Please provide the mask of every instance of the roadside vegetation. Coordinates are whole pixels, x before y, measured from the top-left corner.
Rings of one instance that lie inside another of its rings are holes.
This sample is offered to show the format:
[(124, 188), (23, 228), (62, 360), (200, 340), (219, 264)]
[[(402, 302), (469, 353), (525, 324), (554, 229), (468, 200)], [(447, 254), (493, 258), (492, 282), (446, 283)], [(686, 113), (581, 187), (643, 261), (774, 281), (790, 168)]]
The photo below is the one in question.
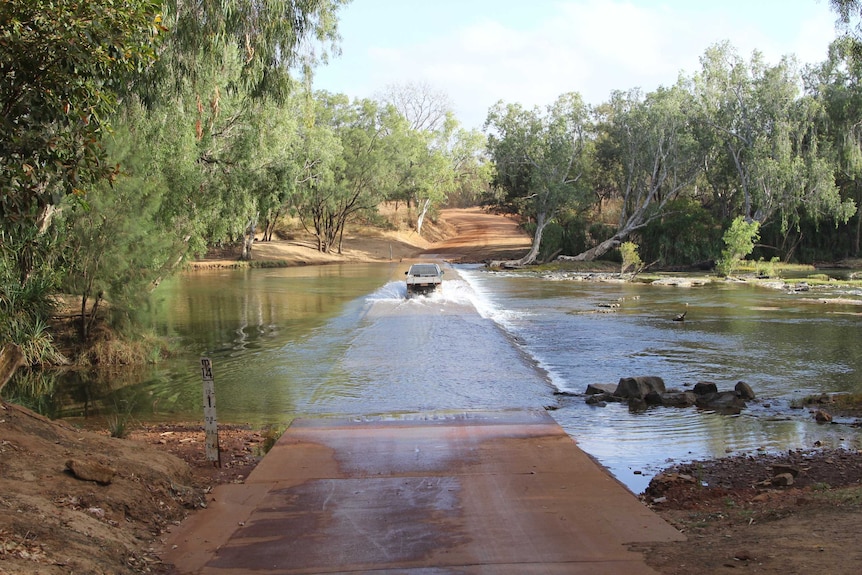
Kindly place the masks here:
[[(426, 85), (394, 85), (372, 100), (314, 90), (314, 67), (338, 52), (338, 12), (346, 0), (193, 2), (138, 0), (120, 3), (11, 0), (0, 5), (0, 191), (0, 341), (19, 344), (31, 365), (152, 361), (165, 351), (149, 343), (140, 315), (154, 287), (209, 249), (238, 245), (242, 260), (255, 259), (255, 241), (276, 241), (288, 219), (324, 253), (341, 253), (347, 226), (406, 227), (421, 235), (441, 207), (483, 206), (517, 216), (534, 239), (530, 251), (507, 265), (606, 259), (617, 268), (637, 275), (660, 269), (706, 269), (729, 275), (755, 262), (758, 275), (770, 277), (782, 266), (859, 258), (862, 241), (862, 146), (857, 119), (862, 115), (862, 66), (856, 25), (862, 2), (832, 0), (843, 27), (822, 63), (801, 69), (792, 55), (770, 64), (761, 54), (741, 55), (727, 42), (710, 47), (702, 56), (700, 69), (650, 93), (621, 87), (599, 105), (588, 105), (578, 93), (563, 94), (546, 107), (530, 109), (502, 100), (489, 110), (484, 132), (465, 130), (456, 119), (447, 96)], [(378, 206), (394, 206), (396, 219), (381, 218)]]

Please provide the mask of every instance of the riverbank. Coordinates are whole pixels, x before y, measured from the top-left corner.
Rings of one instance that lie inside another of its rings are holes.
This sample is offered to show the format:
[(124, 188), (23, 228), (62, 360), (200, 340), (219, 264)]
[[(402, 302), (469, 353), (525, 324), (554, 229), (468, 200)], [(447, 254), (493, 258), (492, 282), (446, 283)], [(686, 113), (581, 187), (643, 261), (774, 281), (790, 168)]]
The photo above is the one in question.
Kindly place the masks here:
[[(52, 422), (15, 406), (1, 404), (0, 409), (0, 510), (0, 573), (31, 574), (103, 573), (118, 574), (169, 573), (156, 551), (168, 528), (208, 502), (213, 485), (244, 481), (277, 433), (241, 426), (220, 426), (221, 468), (205, 458), (203, 425), (196, 423), (132, 427), (127, 439), (110, 438), (106, 430), (82, 431), (62, 422)], [(773, 478), (779, 462), (770, 454), (744, 455), (686, 465), (666, 472), (670, 480), (644, 494), (643, 502), (688, 536), (688, 542), (639, 548), (655, 570), (667, 574), (724, 573), (733, 568), (759, 573), (799, 573), (816, 569), (837, 573), (862, 573), (862, 560), (855, 541), (862, 519), (862, 494), (859, 453), (820, 450), (813, 446), (811, 452), (787, 454), (797, 472), (793, 485), (756, 485)], [(452, 235), (435, 241), (406, 238), (402, 252), (393, 247), (393, 259), (431, 257), (461, 262), (511, 258), (530, 244), (512, 219), (490, 215), (476, 209), (445, 212), (441, 218)], [(346, 250), (361, 261), (389, 260), (390, 236), (345, 241)], [(317, 251), (296, 239), (279, 240), (285, 260), (268, 260), (274, 265), (317, 265)], [(93, 469), (111, 480), (101, 483), (91, 478)], [(236, 265), (228, 257), (220, 265)]]

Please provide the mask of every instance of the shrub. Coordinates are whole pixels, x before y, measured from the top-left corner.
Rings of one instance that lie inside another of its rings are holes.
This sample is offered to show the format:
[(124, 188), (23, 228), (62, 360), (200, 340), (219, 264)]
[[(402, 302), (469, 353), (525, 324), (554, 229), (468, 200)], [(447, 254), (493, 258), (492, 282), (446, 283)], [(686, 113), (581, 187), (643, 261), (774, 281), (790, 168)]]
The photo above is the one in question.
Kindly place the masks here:
[(726, 247), (722, 252), (721, 258), (716, 262), (716, 267), (719, 274), (725, 276), (731, 275), (741, 260), (752, 252), (755, 244), (759, 239), (759, 223), (755, 221), (747, 222), (743, 216), (735, 218), (728, 229), (724, 234), (723, 239)]
[(639, 273), (643, 267), (643, 263), (638, 253), (638, 245), (633, 242), (626, 242), (620, 245), (620, 251), (622, 260), (621, 269), (621, 273), (625, 273), (627, 270), (632, 269), (632, 273), (635, 274)]

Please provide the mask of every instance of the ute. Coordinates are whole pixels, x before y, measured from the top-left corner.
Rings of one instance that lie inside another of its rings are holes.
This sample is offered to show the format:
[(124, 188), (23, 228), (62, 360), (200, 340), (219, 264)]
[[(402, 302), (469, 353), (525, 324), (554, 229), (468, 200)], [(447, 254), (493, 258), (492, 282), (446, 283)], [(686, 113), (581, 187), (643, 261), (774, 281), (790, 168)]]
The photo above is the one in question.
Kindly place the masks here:
[(432, 292), (438, 289), (442, 288), (442, 279), (443, 271), (438, 264), (422, 263), (424, 264), (412, 264), (406, 274), (406, 293), (409, 299), (412, 295), (424, 295)]

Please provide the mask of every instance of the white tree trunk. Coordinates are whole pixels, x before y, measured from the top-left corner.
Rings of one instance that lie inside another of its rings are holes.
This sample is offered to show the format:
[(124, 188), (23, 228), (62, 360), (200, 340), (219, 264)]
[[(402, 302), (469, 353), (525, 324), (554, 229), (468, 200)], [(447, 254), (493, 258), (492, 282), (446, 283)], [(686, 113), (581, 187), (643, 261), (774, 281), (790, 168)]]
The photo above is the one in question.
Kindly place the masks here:
[(422, 207), (420, 211), (417, 221), (417, 234), (421, 236), (421, 232), (425, 217), (430, 206), (431, 202), (431, 198), (426, 198)]
[(256, 225), (258, 214), (255, 214), (249, 221), (244, 237), (243, 246), (241, 256), (241, 260), (246, 261), (250, 261), (252, 258), (252, 249), (255, 239)]
[(551, 220), (543, 212), (537, 215), (537, 226), (530, 251), (523, 257), (517, 260), (499, 261), (494, 261), (490, 263), (491, 267), (515, 268), (529, 265), (535, 262), (538, 256), (540, 250), (543, 233), (545, 228)]

